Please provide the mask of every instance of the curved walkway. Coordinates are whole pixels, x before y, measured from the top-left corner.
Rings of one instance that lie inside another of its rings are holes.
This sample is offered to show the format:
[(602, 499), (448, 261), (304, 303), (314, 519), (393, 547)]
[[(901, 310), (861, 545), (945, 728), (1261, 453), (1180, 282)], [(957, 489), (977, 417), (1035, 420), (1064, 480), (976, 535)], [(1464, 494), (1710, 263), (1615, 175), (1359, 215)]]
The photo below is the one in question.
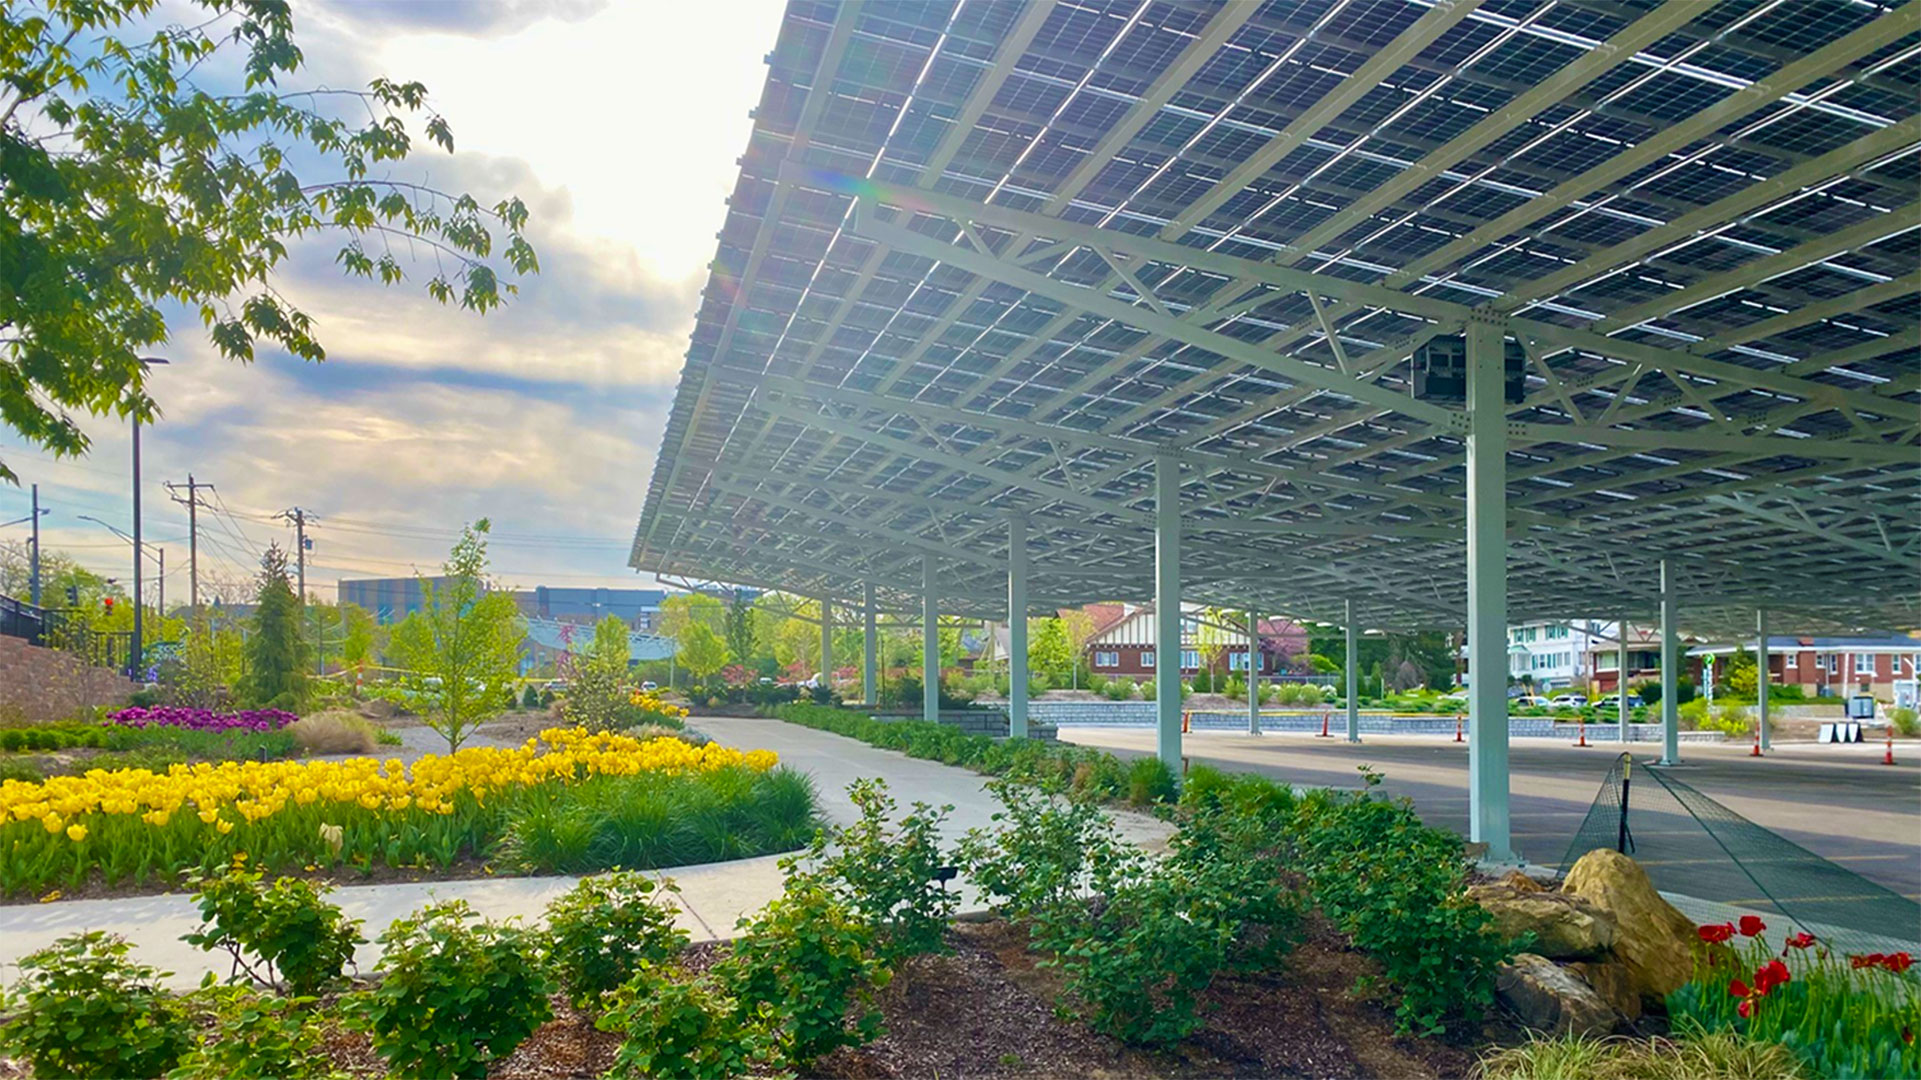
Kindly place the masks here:
[[(903, 807), (916, 800), (955, 806), (942, 833), (950, 843), (969, 828), (989, 826), (998, 804), (982, 787), (983, 777), (971, 771), (915, 759), (839, 736), (773, 720), (695, 717), (691, 725), (727, 746), (775, 749), (784, 764), (813, 776), (826, 818), (840, 825), (853, 820), (855, 811), (844, 790), (854, 778), (882, 777)], [(197, 985), (204, 973), (229, 974), (223, 955), (201, 952), (179, 940), (199, 925), (197, 909), (186, 893), (0, 906), (0, 981), (12, 984), (21, 957), (71, 933), (97, 929), (119, 934), (134, 942), (133, 958), (173, 973), (169, 982), (178, 987)], [(375, 939), (388, 925), (433, 900), (464, 899), (487, 918), (539, 917), (547, 903), (576, 884), (577, 877), (557, 876), (346, 886), (330, 897), (352, 918), (362, 919), (364, 936)], [(698, 941), (731, 938), (736, 922), (781, 893), (779, 855), (663, 870), (680, 885), (682, 910), (678, 923)], [(1124, 835), (1148, 846), (1164, 840), (1170, 829), (1146, 815), (1120, 812), (1114, 815)], [(355, 956), (362, 972), (370, 970), (380, 950), (365, 944)], [(411, 759), (429, 747), (409, 744), (404, 755)]]

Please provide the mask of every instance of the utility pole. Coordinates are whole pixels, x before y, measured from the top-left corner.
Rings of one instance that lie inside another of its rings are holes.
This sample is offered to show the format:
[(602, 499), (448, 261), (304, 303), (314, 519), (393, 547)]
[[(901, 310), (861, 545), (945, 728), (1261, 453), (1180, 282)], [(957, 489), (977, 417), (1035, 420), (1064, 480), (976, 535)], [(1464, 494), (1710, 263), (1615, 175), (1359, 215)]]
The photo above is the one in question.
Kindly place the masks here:
[(41, 605), (41, 556), (39, 519), (41, 515), (48, 512), (40, 507), (38, 497), (38, 483), (32, 485), (32, 527), (30, 573), (30, 603), (36, 607)]
[[(198, 484), (190, 472), (185, 485), (167, 481), (165, 485), (174, 501), (184, 505), (189, 509), (190, 531), (190, 608), (193, 613), (198, 613), (197, 567), (197, 524), (198, 490), (204, 488), (213, 491), (213, 484)], [(184, 499), (179, 493), (183, 488), (186, 493)]]
[[(303, 611), (307, 602), (307, 595), (305, 585), (305, 556), (310, 544), (304, 532), (311, 515), (302, 508), (296, 506), (275, 516), (290, 522), (296, 527), (296, 543), (298, 594)], [(320, 642), (316, 641), (316, 663), (324, 671), (324, 658), (321, 654)]]
[(165, 588), (165, 548), (160, 546), (157, 550), (158, 558), (158, 575), (156, 579), (157, 593), (158, 591), (156, 608), (160, 617), (165, 618), (164, 592)]

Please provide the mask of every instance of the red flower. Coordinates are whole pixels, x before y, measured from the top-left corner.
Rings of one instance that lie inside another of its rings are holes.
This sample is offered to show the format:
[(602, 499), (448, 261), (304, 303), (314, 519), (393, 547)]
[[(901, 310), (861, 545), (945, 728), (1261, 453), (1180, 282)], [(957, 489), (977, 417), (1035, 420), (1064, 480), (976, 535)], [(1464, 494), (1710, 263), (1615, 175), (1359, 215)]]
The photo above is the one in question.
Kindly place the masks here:
[(1883, 967), (1892, 972), (1899, 973), (1908, 969), (1913, 963), (1913, 957), (1908, 952), (1899, 952), (1886, 956), (1883, 960)]
[(1759, 917), (1752, 915), (1742, 915), (1739, 921), (1739, 931), (1741, 935), (1750, 938), (1758, 935), (1766, 929), (1766, 925)]
[(1801, 932), (1786, 938), (1786, 946), (1797, 949), (1806, 949), (1812, 946), (1816, 939), (1811, 933)]
[(1753, 999), (1743, 999), (1737, 1007), (1737, 1012), (1740, 1017), (1745, 1018), (1750, 1018), (1752, 1013)]
[(1879, 953), (1873, 953), (1864, 955), (1850, 955), (1851, 967), (1857, 969), (1880, 966), (1887, 958), (1885, 954)]
[(1734, 935), (1735, 928), (1732, 923), (1704, 925), (1698, 926), (1697, 933), (1701, 941), (1713, 944), (1718, 944), (1726, 942)]
[(1774, 989), (1786, 984), (1791, 980), (1791, 973), (1782, 961), (1774, 959), (1756, 969), (1754, 991), (1757, 996), (1765, 996)]
[(1749, 986), (1739, 978), (1734, 978), (1728, 985), (1728, 992), (1730, 996), (1745, 998), (1749, 996), (1752, 992)]

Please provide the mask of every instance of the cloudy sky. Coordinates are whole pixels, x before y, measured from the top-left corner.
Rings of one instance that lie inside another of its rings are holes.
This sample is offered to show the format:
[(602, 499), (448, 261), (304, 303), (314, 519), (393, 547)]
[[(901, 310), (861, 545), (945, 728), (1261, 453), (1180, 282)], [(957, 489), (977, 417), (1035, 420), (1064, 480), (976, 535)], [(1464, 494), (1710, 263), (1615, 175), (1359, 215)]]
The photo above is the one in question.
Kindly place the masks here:
[[(646, 585), (624, 564), (724, 210), (781, 16), (778, 0), (661, 3), (609, 0), (309, 0), (294, 7), (310, 85), (364, 85), (374, 74), (426, 82), (435, 108), (451, 122), (459, 153), (423, 152), (409, 171), (440, 188), (471, 191), (485, 204), (512, 193), (529, 204), (542, 270), (507, 307), (482, 318), (431, 303), (417, 289), (433, 267), (414, 266), (414, 284), (388, 288), (338, 276), (327, 240), (299, 249), (278, 286), (314, 318), (330, 359), (318, 366), (268, 352), (249, 368), (216, 357), (196, 316), (177, 317), (150, 390), (166, 415), (142, 434), (145, 535), (166, 548), (169, 598), (186, 596), (186, 509), (169, 502), (163, 480), (213, 482), (221, 511), (201, 513), (202, 582), (239, 579), (265, 543), (291, 534), (272, 514), (297, 505), (315, 516), (308, 587), (330, 597), (336, 578), (398, 575), (437, 566), (460, 523), (485, 515), (495, 523), (494, 567), (511, 585)], [(125, 575), (129, 546), (81, 514), (130, 528), (130, 445), (124, 422), (101, 417), (86, 424), (95, 444), (87, 458), (56, 460), (0, 429), (0, 454), (21, 477), (19, 489), (0, 485), (0, 523), (28, 515), (28, 483), (40, 484), (44, 543), (105, 572)], [(0, 530), (0, 539), (23, 539), (22, 525)]]

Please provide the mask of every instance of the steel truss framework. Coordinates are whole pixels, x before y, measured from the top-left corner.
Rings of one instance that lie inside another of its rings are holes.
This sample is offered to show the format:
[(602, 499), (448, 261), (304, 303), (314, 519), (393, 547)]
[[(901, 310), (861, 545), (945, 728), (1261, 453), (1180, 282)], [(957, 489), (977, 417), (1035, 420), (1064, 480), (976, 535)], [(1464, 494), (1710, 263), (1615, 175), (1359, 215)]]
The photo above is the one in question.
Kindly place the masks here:
[(1525, 348), (1527, 396), (1504, 410), (1508, 618), (1564, 618), (1655, 608), (1665, 558), (1690, 629), (1748, 631), (1759, 607), (1801, 624), (1911, 626), (1921, 621), (1921, 160), (1921, 0), (1351, 0), (848, 3), (790, 1), (633, 548), (634, 567), (825, 596), (852, 612), (871, 585), (882, 611), (918, 613), (927, 559), (942, 611), (1000, 617), (1007, 609), (1010, 519), (1024, 521), (1025, 597), (1032, 608), (1153, 595), (1156, 460), (1178, 467), (1183, 597), (1321, 620), (1385, 628), (1458, 627), (1466, 622), (1467, 411), (1411, 397), (1410, 353), (1433, 334), (1500, 332)]

